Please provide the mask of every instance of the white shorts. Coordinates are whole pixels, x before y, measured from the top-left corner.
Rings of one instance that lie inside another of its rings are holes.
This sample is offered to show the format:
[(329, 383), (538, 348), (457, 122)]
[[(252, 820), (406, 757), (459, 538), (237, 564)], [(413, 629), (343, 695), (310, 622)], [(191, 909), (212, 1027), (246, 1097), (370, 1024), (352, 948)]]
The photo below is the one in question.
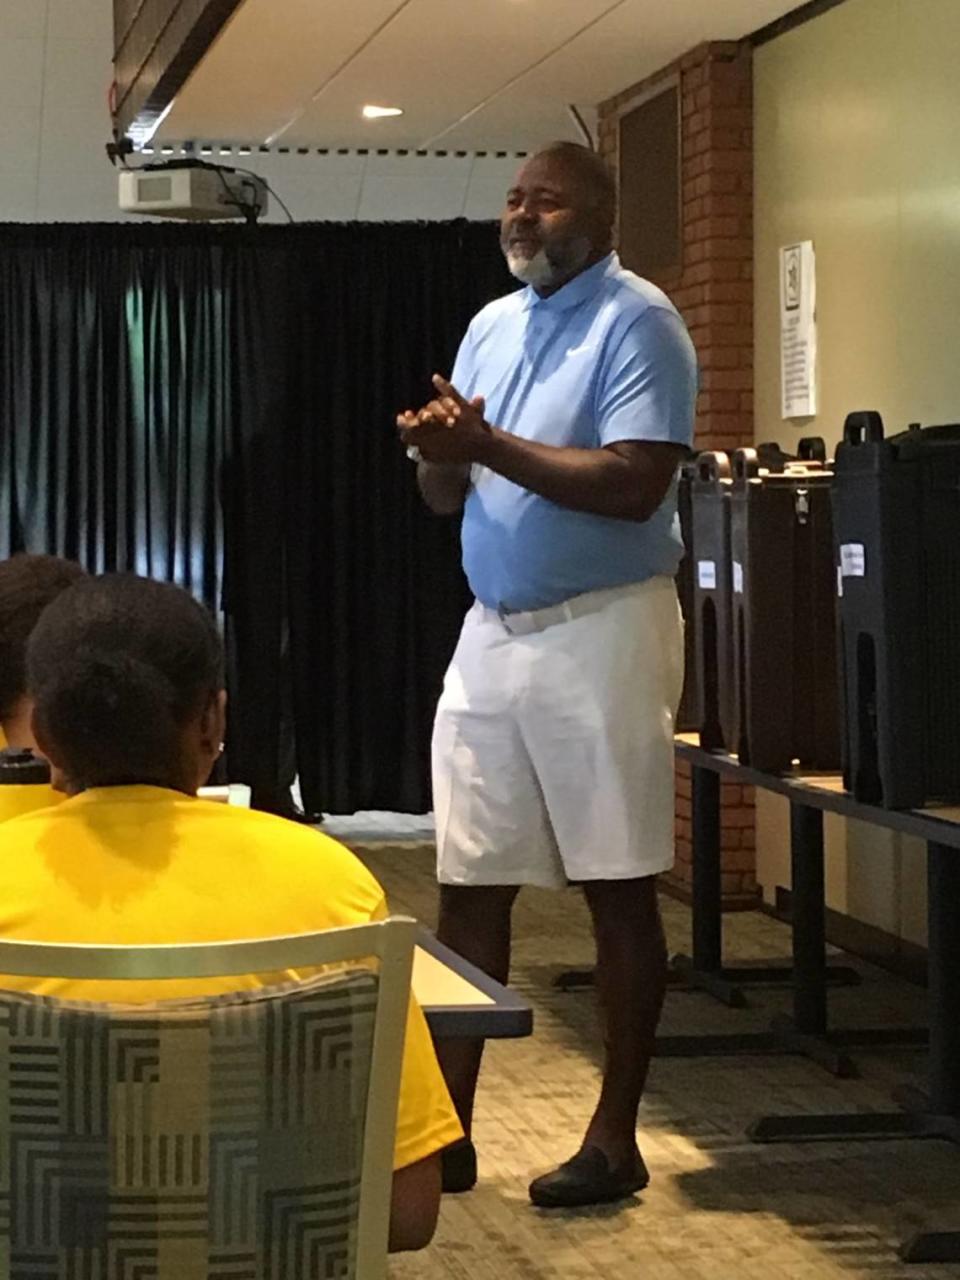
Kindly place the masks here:
[(468, 612), (437, 709), (432, 748), (439, 881), (445, 884), (562, 886), (570, 882), (646, 877), (671, 868), (674, 856), (674, 719), (681, 692), (683, 669), (682, 623), (673, 579), (659, 577), (640, 584), (589, 593), (556, 608), (505, 616), (476, 602)]

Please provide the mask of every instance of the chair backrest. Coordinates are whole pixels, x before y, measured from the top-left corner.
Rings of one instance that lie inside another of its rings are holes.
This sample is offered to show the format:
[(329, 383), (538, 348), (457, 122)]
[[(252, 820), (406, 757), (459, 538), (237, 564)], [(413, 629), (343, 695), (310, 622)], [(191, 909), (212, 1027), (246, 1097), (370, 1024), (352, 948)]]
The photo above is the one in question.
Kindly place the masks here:
[(15, 1280), (42, 1275), (47, 1280), (374, 1280), (385, 1277), (397, 1101), (416, 923), (395, 918), (376, 924), (254, 941), (130, 947), (0, 941), (0, 972), (77, 978), (128, 979), (203, 977), (337, 966), (304, 982), (215, 997), (123, 1005), (66, 1001), (0, 991), (0, 1275)]

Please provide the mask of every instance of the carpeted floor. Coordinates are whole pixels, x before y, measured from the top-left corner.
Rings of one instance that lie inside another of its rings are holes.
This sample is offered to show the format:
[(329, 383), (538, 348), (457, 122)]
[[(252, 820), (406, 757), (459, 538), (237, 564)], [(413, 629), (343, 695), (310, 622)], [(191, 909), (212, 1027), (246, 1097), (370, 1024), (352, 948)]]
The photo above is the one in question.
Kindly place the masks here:
[[(641, 1117), (641, 1144), (653, 1178), (647, 1191), (625, 1207), (574, 1212), (533, 1210), (526, 1197), (528, 1180), (573, 1153), (592, 1107), (598, 1082), (597, 1034), (592, 998), (588, 992), (561, 994), (550, 985), (558, 970), (591, 960), (589, 923), (579, 894), (525, 890), (516, 909), (514, 983), (536, 1006), (533, 1038), (489, 1044), (482, 1075), (476, 1134), (480, 1163), (480, 1185), (468, 1195), (445, 1198), (437, 1235), (429, 1250), (392, 1261), (394, 1280), (641, 1280), (831, 1280), (835, 1277), (930, 1280), (960, 1277), (960, 1266), (907, 1266), (897, 1261), (896, 1245), (923, 1224), (960, 1227), (960, 1153), (942, 1143), (880, 1143), (778, 1146), (752, 1146), (744, 1137), (745, 1126), (761, 1112), (888, 1109), (892, 1085), (923, 1075), (923, 1054), (905, 1050), (856, 1054), (862, 1079), (840, 1082), (804, 1060), (786, 1057), (656, 1059)], [(388, 890), (392, 907), (433, 923), (436, 902), (429, 845), (356, 845)], [(835, 1026), (923, 1020), (923, 992), (866, 966), (863, 984), (831, 993), (831, 1017)], [(752, 997), (750, 1010), (730, 1011), (701, 994), (671, 992), (660, 1029), (672, 1034), (763, 1029), (774, 1011), (788, 1007), (783, 991)], [(756, 912), (725, 921), (725, 948), (729, 959), (757, 959), (788, 954), (787, 928)], [(689, 946), (689, 910), (667, 897), (663, 902), (671, 951)]]

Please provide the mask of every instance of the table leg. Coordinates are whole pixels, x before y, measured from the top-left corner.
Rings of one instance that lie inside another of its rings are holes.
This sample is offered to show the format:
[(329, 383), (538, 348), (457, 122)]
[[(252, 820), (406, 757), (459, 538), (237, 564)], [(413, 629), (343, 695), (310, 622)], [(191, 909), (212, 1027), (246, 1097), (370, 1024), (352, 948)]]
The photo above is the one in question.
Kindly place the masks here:
[(747, 1003), (743, 990), (722, 969), (721, 780), (717, 772), (694, 765), (692, 771), (692, 957), (681, 954), (672, 957), (671, 968), (689, 987), (707, 992), (729, 1007), (744, 1008)]
[[(782, 965), (747, 965), (725, 968), (722, 961), (722, 924), (721, 781), (718, 774), (698, 766), (692, 766), (692, 822), (693, 844), (692, 891), (693, 957), (680, 954), (673, 957), (670, 968), (692, 989), (704, 991), (730, 1007), (741, 1008), (748, 1006), (743, 987), (788, 985), (796, 979), (792, 968)], [(840, 985), (852, 985), (860, 981), (857, 972), (845, 965), (824, 969), (823, 982)]]
[[(932, 842), (928, 844), (928, 923), (930, 1052), (926, 1095), (901, 1089), (897, 1095), (910, 1109), (888, 1113), (770, 1116), (757, 1121), (748, 1132), (758, 1142), (917, 1139), (938, 1139), (960, 1145), (960, 913), (960, 851)], [(900, 1248), (901, 1258), (910, 1263), (960, 1262), (960, 1229), (918, 1232)]]
[(823, 833), (823, 816), (820, 811), (796, 804), (791, 804), (791, 857), (793, 896), (793, 918), (792, 925), (794, 980), (794, 1017), (796, 1029), (803, 1034), (823, 1035), (827, 1028), (827, 1008), (825, 974), (825, 887)]
[[(960, 851), (930, 841), (927, 846), (928, 870), (928, 995), (930, 1032), (927, 1097), (904, 1099), (914, 1112), (911, 1118), (926, 1131), (915, 1135), (946, 1139), (960, 1146), (960, 911)], [(903, 1245), (900, 1255), (908, 1262), (960, 1262), (960, 1234), (959, 1230), (919, 1232)]]
[(928, 996), (930, 1008), (930, 1108), (937, 1114), (960, 1119), (960, 851), (930, 842), (928, 846), (928, 916), (930, 968)]
[(808, 1057), (838, 1077), (849, 1078), (857, 1075), (856, 1067), (850, 1057), (830, 1043), (827, 1033), (827, 968), (826, 963), (823, 816), (819, 810), (794, 802), (791, 806), (792, 932), (793, 947), (794, 1007), (793, 1017), (774, 1019), (773, 1031), (790, 1050)]

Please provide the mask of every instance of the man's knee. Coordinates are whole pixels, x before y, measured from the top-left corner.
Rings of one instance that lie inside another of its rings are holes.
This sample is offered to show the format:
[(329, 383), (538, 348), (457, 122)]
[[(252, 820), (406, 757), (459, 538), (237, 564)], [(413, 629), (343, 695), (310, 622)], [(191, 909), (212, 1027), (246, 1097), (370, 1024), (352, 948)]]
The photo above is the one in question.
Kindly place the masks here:
[(602, 907), (619, 905), (622, 911), (624, 904), (634, 904), (644, 907), (657, 906), (657, 876), (647, 876), (616, 880), (590, 880), (581, 882), (588, 905)]
[(659, 919), (656, 876), (610, 881), (588, 881), (583, 884), (584, 893), (596, 929), (607, 931), (635, 928), (639, 925), (656, 923)]
[(441, 884), (440, 889), (440, 922), (480, 924), (508, 919), (520, 886), (462, 885)]

